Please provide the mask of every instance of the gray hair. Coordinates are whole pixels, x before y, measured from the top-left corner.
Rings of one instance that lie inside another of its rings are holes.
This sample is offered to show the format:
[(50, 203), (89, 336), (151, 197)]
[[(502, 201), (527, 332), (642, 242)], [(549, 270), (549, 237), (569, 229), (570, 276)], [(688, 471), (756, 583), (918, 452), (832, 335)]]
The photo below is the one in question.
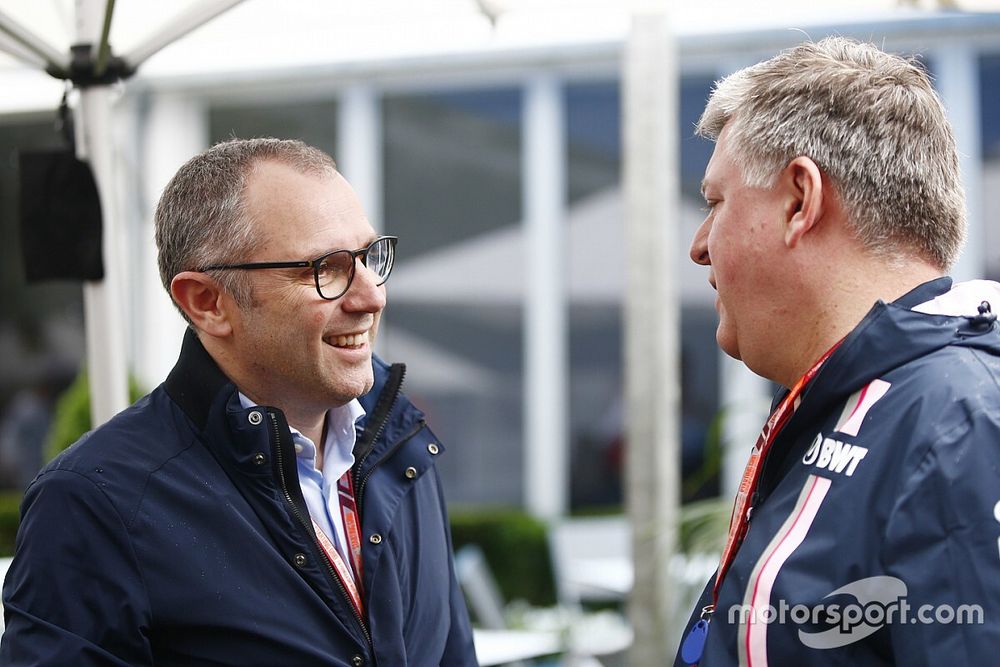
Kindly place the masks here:
[[(244, 261), (258, 241), (254, 216), (247, 209), (244, 195), (249, 177), (258, 163), (279, 161), (305, 174), (333, 174), (337, 167), (329, 155), (300, 141), (269, 138), (233, 139), (219, 143), (185, 163), (172, 178), (162, 193), (154, 215), (155, 236), (161, 281), (169, 294), (171, 281), (178, 273), (212, 265)], [(252, 285), (242, 271), (208, 271), (241, 307), (253, 304)]]
[(915, 61), (884, 53), (873, 45), (833, 36), (816, 43), (804, 43), (718, 81), (696, 128), (696, 134), (716, 141), (724, 127), (747, 186), (770, 187), (779, 172), (799, 155), (811, 158), (836, 186), (858, 239), (877, 256), (890, 258), (901, 252), (915, 253), (946, 271), (956, 259), (965, 240), (965, 209), (956, 144), (943, 107), (924, 69)]

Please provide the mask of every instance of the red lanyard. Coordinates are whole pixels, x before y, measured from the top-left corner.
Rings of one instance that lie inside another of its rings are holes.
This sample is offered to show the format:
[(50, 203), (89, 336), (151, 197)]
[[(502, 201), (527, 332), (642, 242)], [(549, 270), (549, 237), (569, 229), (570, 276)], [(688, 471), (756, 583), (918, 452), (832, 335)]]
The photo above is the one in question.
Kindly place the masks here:
[(361, 536), (360, 521), (357, 510), (351, 473), (350, 468), (340, 478), (337, 485), (345, 536), (348, 542), (347, 549), (356, 580), (360, 589), (361, 587), (363, 569), (361, 547)]
[(823, 364), (843, 341), (838, 341), (799, 379), (768, 418), (752, 450), (741, 480), (735, 501), (727, 539), (722, 553), (715, 583), (713, 588), (711, 608), (706, 608), (705, 612), (709, 613), (715, 609), (723, 579), (732, 563), (748, 529), (749, 523), (749, 502), (757, 488), (760, 478), (761, 466), (778, 434), (798, 407), (801, 395), (805, 388), (816, 375)]
[(347, 540), (347, 550), (350, 560), (350, 566), (346, 563), (340, 553), (326, 534), (313, 518), (313, 524), (319, 543), (342, 583), (359, 615), (364, 618), (362, 586), (361, 534), (350, 470), (348, 470), (339, 479), (337, 485), (345, 536)]

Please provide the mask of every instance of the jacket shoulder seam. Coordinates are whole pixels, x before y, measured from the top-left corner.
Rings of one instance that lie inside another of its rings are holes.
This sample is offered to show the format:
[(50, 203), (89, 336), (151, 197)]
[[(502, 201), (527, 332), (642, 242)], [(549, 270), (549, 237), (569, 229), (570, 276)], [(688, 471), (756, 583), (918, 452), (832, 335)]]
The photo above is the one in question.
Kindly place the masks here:
[(160, 462), (157, 466), (151, 469), (145, 474), (140, 491), (129, 516), (128, 521), (123, 523), (127, 530), (131, 531), (140, 507), (144, 503), (145, 496), (150, 480), (153, 476), (170, 462), (189, 450), (193, 444), (194, 436), (191, 436), (186, 444), (169, 457)]

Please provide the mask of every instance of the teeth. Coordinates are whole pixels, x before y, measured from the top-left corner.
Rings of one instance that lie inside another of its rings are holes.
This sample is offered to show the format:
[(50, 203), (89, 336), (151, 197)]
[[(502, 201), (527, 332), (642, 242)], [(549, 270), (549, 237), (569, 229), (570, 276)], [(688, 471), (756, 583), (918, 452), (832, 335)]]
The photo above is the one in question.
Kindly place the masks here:
[(363, 345), (367, 340), (367, 332), (359, 334), (345, 335), (338, 336), (335, 342), (335, 346), (340, 347), (355, 347)]

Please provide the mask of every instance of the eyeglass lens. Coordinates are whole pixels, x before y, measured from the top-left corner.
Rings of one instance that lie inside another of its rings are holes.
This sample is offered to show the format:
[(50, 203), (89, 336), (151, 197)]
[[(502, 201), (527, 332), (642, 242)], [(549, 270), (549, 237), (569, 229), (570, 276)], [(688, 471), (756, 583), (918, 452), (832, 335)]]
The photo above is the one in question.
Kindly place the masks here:
[[(342, 250), (330, 254), (323, 258), (316, 271), (317, 284), (323, 298), (334, 299), (346, 292), (351, 282), (355, 268), (355, 259), (356, 253), (348, 250)], [(393, 239), (383, 238), (375, 241), (365, 252), (360, 254), (363, 264), (377, 277), (376, 284), (381, 286), (387, 279), (392, 267), (394, 254), (392, 244)]]

